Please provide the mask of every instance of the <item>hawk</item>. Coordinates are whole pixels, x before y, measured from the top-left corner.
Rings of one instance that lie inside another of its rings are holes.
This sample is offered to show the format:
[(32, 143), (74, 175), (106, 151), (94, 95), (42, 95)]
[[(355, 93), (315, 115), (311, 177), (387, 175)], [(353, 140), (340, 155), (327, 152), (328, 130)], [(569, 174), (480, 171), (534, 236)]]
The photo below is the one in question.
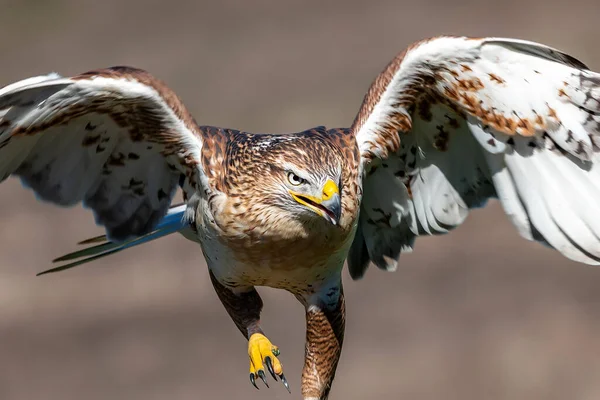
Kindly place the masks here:
[[(306, 343), (301, 392), (304, 399), (327, 399), (343, 344), (345, 311), (341, 272), (346, 260), (352, 279), (362, 278), (370, 262), (387, 271), (396, 270), (399, 254), (412, 251), (416, 236), (444, 234), (464, 222), (470, 209), (484, 206), (488, 198), (496, 198), (522, 237), (545, 244), (569, 258), (587, 264), (600, 264), (600, 76), (572, 56), (540, 44), (515, 39), (450, 37), (445, 36), (419, 41), (394, 58), (373, 82), (350, 128), (327, 129), (322, 126), (292, 134), (257, 134), (197, 124), (178, 97), (164, 83), (143, 70), (127, 67), (100, 69), (67, 78), (52, 74), (25, 79), (0, 89), (0, 180), (15, 175), (41, 199), (64, 207), (82, 203), (93, 211), (97, 223), (105, 227), (106, 235), (81, 242), (89, 247), (54, 260), (63, 264), (46, 272), (61, 271), (177, 232), (200, 245), (208, 266), (208, 273), (221, 302), (248, 343), (250, 382), (266, 381), (268, 373), (288, 387), (277, 349), (259, 325), (262, 301), (255, 287), (266, 286), (290, 291), (306, 308)], [(176, 189), (182, 188), (184, 204), (171, 205)]]

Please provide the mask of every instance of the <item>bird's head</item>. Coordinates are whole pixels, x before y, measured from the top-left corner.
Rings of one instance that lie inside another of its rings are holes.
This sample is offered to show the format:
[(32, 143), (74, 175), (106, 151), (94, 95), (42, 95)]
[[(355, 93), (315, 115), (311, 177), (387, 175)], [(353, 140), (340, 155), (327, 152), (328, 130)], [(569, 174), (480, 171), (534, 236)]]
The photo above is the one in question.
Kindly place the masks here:
[(341, 214), (341, 199), (339, 186), (340, 182), (339, 174), (330, 174), (324, 173), (318, 168), (312, 169), (300, 168), (293, 163), (287, 162), (281, 169), (280, 174), (285, 175), (280, 178), (282, 185), (282, 189), (279, 194), (285, 199), (281, 204), (286, 208), (301, 214), (315, 214), (334, 225), (338, 225)]
[(261, 221), (297, 222), (310, 225), (319, 224), (323, 221), (333, 226), (339, 225), (342, 212), (342, 179), (343, 157), (338, 148), (324, 135), (315, 134), (311, 135), (269, 135), (253, 137), (252, 150), (237, 172), (246, 182), (242, 190), (244, 199), (240, 202), (248, 205), (248, 211), (259, 217)]

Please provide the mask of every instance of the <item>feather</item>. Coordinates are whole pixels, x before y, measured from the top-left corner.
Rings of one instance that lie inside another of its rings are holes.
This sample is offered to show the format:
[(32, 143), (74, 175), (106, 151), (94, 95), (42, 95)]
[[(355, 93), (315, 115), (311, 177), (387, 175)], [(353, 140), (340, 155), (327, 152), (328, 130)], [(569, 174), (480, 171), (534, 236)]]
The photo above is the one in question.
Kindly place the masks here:
[(101, 243), (87, 248), (64, 255), (53, 260), (53, 263), (76, 260), (70, 263), (55, 267), (44, 271), (37, 274), (38, 276), (51, 273), (67, 270), (119, 252), (160, 238), (189, 228), (188, 222), (184, 217), (187, 206), (183, 204), (171, 207), (165, 216), (152, 232), (138, 237), (121, 242), (114, 242), (110, 241), (104, 236), (98, 236), (81, 242), (78, 244), (90, 244)]
[[(442, 234), (461, 224), (471, 208), (484, 206), (488, 198), (497, 197), (521, 236), (553, 247), (568, 258), (590, 264), (600, 264), (600, 205), (594, 200), (600, 198), (600, 171), (598, 165), (600, 147), (600, 75), (588, 70), (583, 63), (564, 53), (546, 46), (521, 40), (493, 38), (475, 39), (455, 37), (441, 37), (419, 42), (392, 61), (372, 85), (355, 120), (352, 128), (362, 155), (362, 169), (368, 171), (372, 163), (397, 166), (391, 174), (379, 169), (364, 177), (364, 192), (360, 221), (368, 220), (375, 210), (390, 216), (391, 225), (379, 224), (377, 230), (367, 228), (367, 223), (359, 223), (371, 259), (374, 263), (402, 243), (391, 244), (389, 238), (407, 226), (416, 226), (413, 234)], [(406, 192), (386, 189), (399, 183), (407, 187)], [(361, 266), (355, 276), (365, 274)], [(414, 239), (399, 235), (405, 241)]]
[(201, 189), (204, 181), (200, 157), (202, 142), (199, 128), (174, 93), (161, 82), (144, 71), (127, 67), (114, 67), (108, 69), (93, 71), (69, 78), (63, 78), (56, 74), (29, 78), (0, 89), (0, 181), (11, 175), (19, 177), (24, 186), (33, 190), (38, 198), (62, 206), (70, 206), (80, 203), (92, 210), (97, 223), (105, 227), (109, 239), (119, 243), (155, 232), (157, 225), (166, 214), (179, 183), (190, 195)]

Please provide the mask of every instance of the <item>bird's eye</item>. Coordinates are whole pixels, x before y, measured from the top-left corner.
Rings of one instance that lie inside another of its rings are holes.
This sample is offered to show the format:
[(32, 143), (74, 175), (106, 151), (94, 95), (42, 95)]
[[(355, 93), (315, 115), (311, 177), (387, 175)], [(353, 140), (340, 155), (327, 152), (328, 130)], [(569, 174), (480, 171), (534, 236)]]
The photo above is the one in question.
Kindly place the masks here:
[(287, 178), (291, 185), (298, 186), (304, 183), (305, 183), (305, 179), (302, 178), (298, 176), (292, 172), (288, 172)]

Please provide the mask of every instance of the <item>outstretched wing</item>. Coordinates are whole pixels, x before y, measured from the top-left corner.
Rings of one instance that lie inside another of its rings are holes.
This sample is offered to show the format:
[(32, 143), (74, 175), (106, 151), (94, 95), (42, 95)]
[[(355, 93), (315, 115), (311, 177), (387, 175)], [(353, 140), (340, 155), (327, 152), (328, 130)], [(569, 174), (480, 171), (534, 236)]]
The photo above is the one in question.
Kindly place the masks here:
[(181, 185), (188, 194), (200, 189), (202, 174), (200, 159), (202, 140), (196, 124), (177, 96), (161, 82), (144, 71), (127, 67), (114, 67), (65, 78), (53, 74), (27, 79), (0, 89), (0, 182), (12, 175), (17, 176), (43, 200), (63, 206), (70, 206), (81, 202), (93, 210), (97, 222), (106, 228), (109, 239), (120, 241), (151, 233), (166, 214), (177, 187)]
[(395, 269), (399, 253), (412, 250), (416, 235), (445, 233), (463, 222), (470, 208), (483, 206), (488, 198), (496, 196), (522, 237), (547, 244), (571, 259), (590, 264), (600, 263), (600, 121), (600, 76), (572, 57), (542, 45), (518, 40), (491, 38), (478, 39), (441, 37), (417, 43), (393, 60), (372, 85), (353, 125), (362, 158), (364, 193), (358, 232), (348, 260), (352, 277), (362, 277), (370, 260), (383, 269)]

